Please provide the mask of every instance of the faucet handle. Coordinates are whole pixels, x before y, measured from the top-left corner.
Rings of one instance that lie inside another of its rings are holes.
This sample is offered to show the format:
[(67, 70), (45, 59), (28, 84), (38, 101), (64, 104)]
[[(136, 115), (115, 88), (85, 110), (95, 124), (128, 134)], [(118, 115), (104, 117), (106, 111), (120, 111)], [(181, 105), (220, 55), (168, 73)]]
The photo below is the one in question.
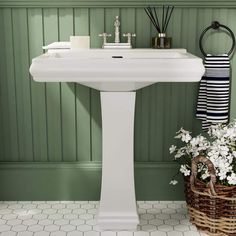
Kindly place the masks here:
[(97, 36), (102, 37), (103, 37), (103, 45), (107, 43), (107, 37), (111, 37), (111, 34), (105, 33), (106, 32), (102, 33)]
[(131, 41), (132, 37), (136, 37), (136, 34), (134, 33), (125, 33), (124, 32), (123, 37), (127, 37), (127, 43), (130, 43), (131, 45)]

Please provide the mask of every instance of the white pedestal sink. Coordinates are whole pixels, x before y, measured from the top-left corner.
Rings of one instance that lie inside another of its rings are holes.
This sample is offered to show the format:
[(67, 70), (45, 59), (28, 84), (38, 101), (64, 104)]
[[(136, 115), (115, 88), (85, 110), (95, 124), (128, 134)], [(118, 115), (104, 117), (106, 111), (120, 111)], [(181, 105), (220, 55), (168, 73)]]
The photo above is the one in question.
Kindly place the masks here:
[(101, 91), (102, 121), (103, 147), (102, 182), (100, 207), (98, 217), (98, 223), (102, 229), (115, 230), (129, 230), (136, 229), (139, 222), (136, 205), (134, 182), (133, 144), (135, 97), (135, 90), (139, 89), (157, 82), (199, 82), (204, 72), (204, 68), (201, 59), (191, 54), (187, 53), (185, 49), (155, 50), (155, 49), (106, 50), (102, 49), (90, 49), (88, 50), (60, 50), (45, 54), (33, 59), (30, 71), (35, 81), (42, 82), (76, 82)]

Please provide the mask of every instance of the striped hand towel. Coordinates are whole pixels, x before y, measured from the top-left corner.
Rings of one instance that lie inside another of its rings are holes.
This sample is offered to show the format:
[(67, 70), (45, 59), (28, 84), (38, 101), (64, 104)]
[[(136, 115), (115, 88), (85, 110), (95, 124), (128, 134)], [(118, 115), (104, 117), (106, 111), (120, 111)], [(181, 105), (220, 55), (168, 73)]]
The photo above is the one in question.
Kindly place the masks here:
[(215, 56), (208, 54), (205, 58), (204, 65), (205, 63), (205, 73), (200, 82), (199, 92), (198, 96), (197, 109), (196, 117), (202, 120), (202, 130), (207, 131), (210, 125), (220, 123), (227, 123), (228, 121), (229, 110), (230, 90), (230, 63), (228, 55), (224, 54)]

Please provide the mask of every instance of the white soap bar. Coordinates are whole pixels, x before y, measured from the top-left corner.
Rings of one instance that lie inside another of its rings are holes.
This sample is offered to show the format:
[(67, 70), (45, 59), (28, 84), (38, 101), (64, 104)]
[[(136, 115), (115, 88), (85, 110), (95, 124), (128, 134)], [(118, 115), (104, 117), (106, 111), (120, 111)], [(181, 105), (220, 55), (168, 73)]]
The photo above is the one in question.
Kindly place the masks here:
[(90, 36), (70, 36), (71, 48), (72, 49), (89, 49), (90, 47)]

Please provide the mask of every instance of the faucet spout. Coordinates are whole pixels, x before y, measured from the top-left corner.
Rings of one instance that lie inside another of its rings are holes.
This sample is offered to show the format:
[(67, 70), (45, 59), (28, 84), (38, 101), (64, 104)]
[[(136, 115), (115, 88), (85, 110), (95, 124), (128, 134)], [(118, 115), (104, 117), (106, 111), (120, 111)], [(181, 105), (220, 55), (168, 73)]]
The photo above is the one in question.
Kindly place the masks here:
[(115, 43), (120, 43), (120, 25), (119, 16), (116, 16), (114, 24), (115, 28)]

